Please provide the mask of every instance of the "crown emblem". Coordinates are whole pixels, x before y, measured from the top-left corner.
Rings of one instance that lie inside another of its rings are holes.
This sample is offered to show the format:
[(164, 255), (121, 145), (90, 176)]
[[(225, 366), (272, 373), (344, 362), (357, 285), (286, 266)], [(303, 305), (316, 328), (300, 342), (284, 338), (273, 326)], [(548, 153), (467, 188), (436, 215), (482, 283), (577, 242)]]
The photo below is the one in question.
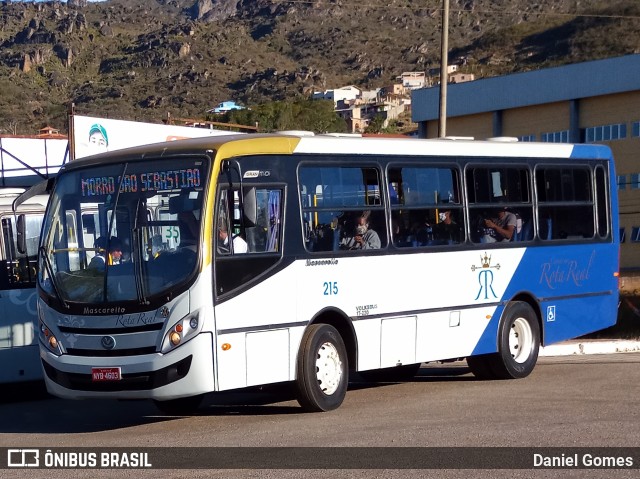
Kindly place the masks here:
[(472, 272), (473, 272), (478, 269), (487, 269), (491, 268), (500, 269), (500, 265), (499, 263), (494, 265), (495, 266), (491, 266), (491, 256), (489, 255), (485, 252), (483, 256), (481, 254), (480, 259), (481, 266), (476, 265), (472, 265), (471, 268)]

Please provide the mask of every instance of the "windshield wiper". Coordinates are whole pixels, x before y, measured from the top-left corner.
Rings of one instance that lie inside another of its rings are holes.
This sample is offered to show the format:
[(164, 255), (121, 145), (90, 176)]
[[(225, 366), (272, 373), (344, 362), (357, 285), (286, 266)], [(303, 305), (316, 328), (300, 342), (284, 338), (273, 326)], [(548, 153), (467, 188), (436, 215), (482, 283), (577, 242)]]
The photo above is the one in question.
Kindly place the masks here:
[(134, 219), (133, 236), (133, 244), (132, 259), (134, 251), (136, 260), (134, 263), (134, 273), (137, 296), (141, 304), (145, 305), (149, 304), (145, 288), (144, 273), (145, 275), (145, 264), (143, 254), (145, 248), (142, 227), (146, 224), (147, 214), (146, 200), (142, 197), (137, 203)]
[(57, 298), (64, 307), (68, 309), (70, 307), (67, 303), (62, 297), (56, 281), (51, 263), (47, 254), (47, 251), (44, 246), (39, 246), (39, 252), (42, 257), (44, 262), (45, 268), (49, 276), (52, 287)]
[[(110, 256), (110, 245), (117, 212), (117, 208), (121, 190), (121, 185), (128, 167), (128, 163), (124, 163), (123, 168), (117, 183), (115, 197), (112, 208), (112, 214), (107, 228), (105, 258), (105, 263), (103, 283), (103, 300), (106, 304), (108, 300), (108, 293), (107, 289), (108, 285), (109, 262), (108, 259)], [(105, 200), (105, 206), (108, 204)]]
[(134, 273), (137, 296), (141, 304), (145, 305), (149, 304), (146, 294), (143, 277), (144, 273), (143, 259), (142, 250), (143, 252), (142, 235), (141, 229), (138, 226), (138, 216), (136, 213), (136, 223), (133, 229), (133, 246), (136, 256), (137, 261), (134, 261)]

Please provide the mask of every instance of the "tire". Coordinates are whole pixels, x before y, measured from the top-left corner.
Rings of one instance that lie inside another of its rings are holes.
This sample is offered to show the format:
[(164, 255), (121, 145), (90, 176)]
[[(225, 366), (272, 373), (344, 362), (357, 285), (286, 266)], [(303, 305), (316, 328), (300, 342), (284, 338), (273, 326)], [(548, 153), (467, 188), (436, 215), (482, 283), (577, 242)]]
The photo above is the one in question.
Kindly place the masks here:
[(410, 380), (415, 376), (421, 367), (421, 363), (412, 364), (380, 369), (364, 371), (359, 372), (359, 374), (365, 381), (372, 382), (398, 382)]
[(503, 313), (498, 332), (498, 353), (475, 356), (467, 358), (467, 363), (475, 376), (484, 379), (514, 379), (527, 377), (533, 370), (537, 361), (540, 343), (540, 329), (535, 312), (530, 305), (524, 302), (516, 301), (508, 304)]
[(197, 410), (201, 403), (204, 395), (200, 394), (201, 395), (192, 396), (170, 400), (163, 401), (157, 400), (153, 401), (156, 407), (163, 413), (167, 415), (180, 416), (191, 415)]
[(343, 340), (337, 330), (332, 326), (325, 324), (315, 324), (308, 327), (301, 342), (297, 360), (297, 376), (295, 384), (298, 402), (304, 410), (311, 412), (318, 412), (334, 410), (341, 405), (346, 394), (348, 383), (348, 360)]

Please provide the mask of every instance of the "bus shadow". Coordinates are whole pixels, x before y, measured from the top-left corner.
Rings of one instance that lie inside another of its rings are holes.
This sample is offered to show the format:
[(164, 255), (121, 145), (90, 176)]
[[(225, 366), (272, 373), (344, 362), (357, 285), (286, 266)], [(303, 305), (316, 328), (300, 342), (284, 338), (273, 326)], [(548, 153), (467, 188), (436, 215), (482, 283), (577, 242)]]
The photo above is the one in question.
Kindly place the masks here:
[[(36, 384), (17, 387), (4, 396), (0, 404), (0, 416), (4, 418), (0, 425), (0, 433), (37, 433), (46, 434), (98, 432), (176, 420), (181, 418), (195, 416), (226, 416), (233, 415), (256, 416), (306, 414), (296, 401), (293, 384), (280, 384), (219, 393), (213, 393), (206, 395), (200, 408), (192, 414), (178, 415), (163, 415), (150, 400), (131, 400), (97, 399), (77, 401), (65, 400), (48, 396), (42, 387)], [(366, 381), (358, 373), (352, 373), (349, 387), (350, 391), (391, 386), (407, 382), (429, 382), (476, 381), (466, 365), (443, 367), (422, 367), (415, 377), (401, 381)]]
[(465, 361), (464, 363), (457, 363), (454, 365), (439, 367), (440, 366), (421, 368), (418, 374), (410, 381), (417, 382), (448, 382), (453, 381), (457, 382), (476, 381), (477, 379), (471, 372)]
[(2, 393), (0, 396), (0, 404), (7, 404), (51, 398), (51, 396), (47, 393), (44, 381), (29, 381), (31, 382), (10, 383), (2, 385)]
[(32, 400), (0, 404), (0, 416), (4, 419), (0, 423), (0, 433), (34, 433), (47, 434), (70, 433), (82, 433), (104, 431), (159, 422), (176, 419), (171, 417), (161, 417), (151, 401), (122, 401), (107, 399), (75, 401), (50, 397), (46, 399)]
[(214, 416), (239, 415), (271, 415), (294, 414), (303, 412), (297, 403), (290, 405), (280, 404), (296, 400), (293, 385), (285, 383), (276, 384), (233, 391), (207, 394), (198, 412), (199, 415)]
[(456, 363), (455, 366), (446, 365), (442, 366), (432, 366), (422, 367), (414, 377), (403, 379), (383, 379), (375, 381), (364, 378), (359, 373), (353, 373), (351, 389), (361, 389), (405, 383), (426, 382), (458, 382), (475, 381), (476, 379), (472, 374), (466, 363)]
[[(304, 414), (305, 412), (297, 403), (290, 405), (281, 403), (295, 401), (296, 397), (293, 385), (283, 383), (279, 384), (221, 393), (213, 393), (207, 396), (198, 413), (199, 415), (214, 416), (237, 415), (265, 415)], [(471, 375), (466, 363), (457, 363), (456, 366), (430, 367), (422, 367), (415, 377), (405, 380), (383, 381), (368, 381), (354, 371), (350, 375), (349, 391), (386, 387), (408, 382), (437, 382), (460, 381), (472, 381), (477, 380)]]
[[(290, 405), (282, 403), (296, 401), (296, 395), (292, 384), (279, 384), (221, 393), (213, 393), (208, 395), (198, 413), (199, 415), (212, 416), (239, 415), (271, 415), (294, 414), (305, 414), (305, 412), (297, 403)], [(352, 391), (386, 387), (408, 382), (438, 382), (461, 381), (472, 381), (476, 380), (465, 363), (456, 363), (456, 366), (430, 367), (422, 367), (415, 377), (404, 380), (382, 381), (369, 381), (356, 372), (351, 372), (348, 390)]]

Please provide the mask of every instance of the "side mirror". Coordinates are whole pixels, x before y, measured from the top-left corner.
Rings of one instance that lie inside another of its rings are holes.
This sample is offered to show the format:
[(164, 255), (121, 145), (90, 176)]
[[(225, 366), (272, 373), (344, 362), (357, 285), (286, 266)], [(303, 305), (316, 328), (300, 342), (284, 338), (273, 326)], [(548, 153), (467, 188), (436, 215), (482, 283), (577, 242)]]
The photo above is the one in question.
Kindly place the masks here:
[(19, 214), (16, 219), (17, 239), (17, 249), (20, 254), (27, 254), (26, 239), (26, 222), (24, 214)]
[(252, 187), (244, 191), (243, 198), (243, 225), (246, 227), (251, 227), (255, 226), (257, 218), (257, 209), (256, 188)]

